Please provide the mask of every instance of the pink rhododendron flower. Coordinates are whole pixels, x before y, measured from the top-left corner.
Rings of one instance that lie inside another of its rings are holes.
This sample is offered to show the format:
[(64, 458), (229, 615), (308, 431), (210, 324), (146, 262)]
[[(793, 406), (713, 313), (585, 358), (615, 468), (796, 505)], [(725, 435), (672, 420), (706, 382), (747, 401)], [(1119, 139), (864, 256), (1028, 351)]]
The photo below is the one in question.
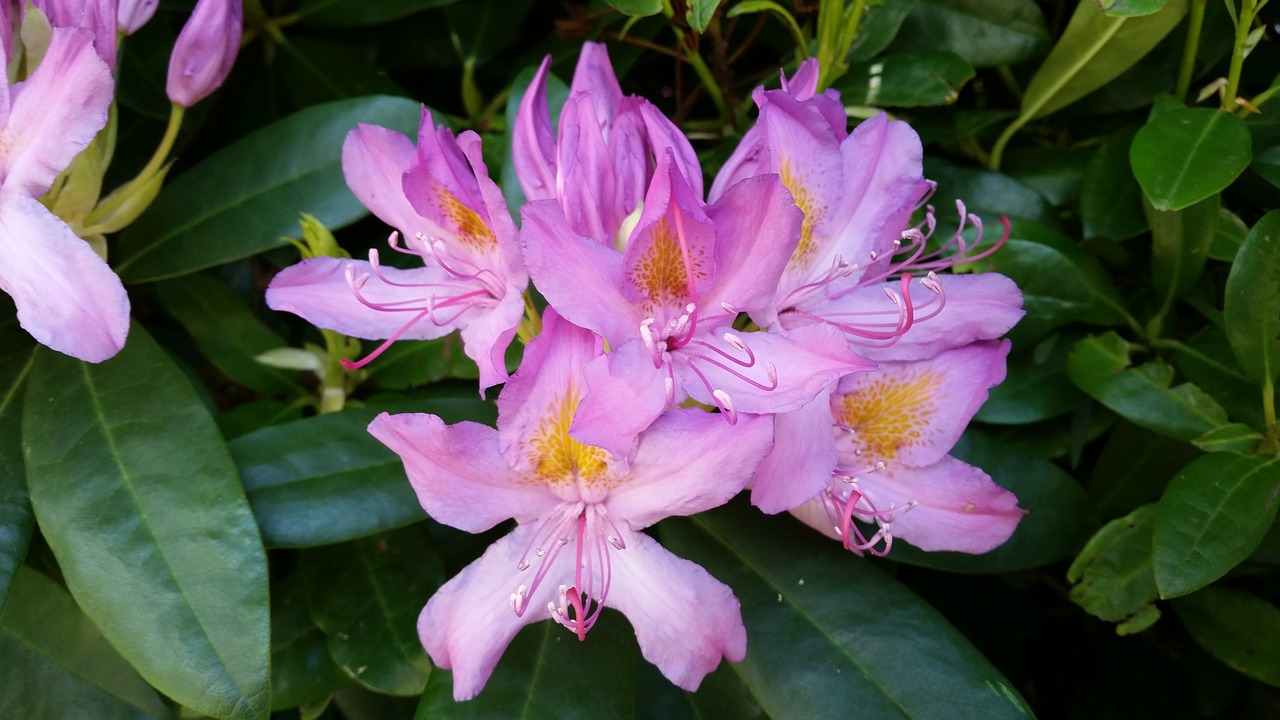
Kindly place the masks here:
[(53, 27), (74, 28), (81, 28), (91, 33), (93, 46), (99, 57), (114, 74), (116, 68), (118, 43), (117, 30), (117, 0), (32, 0), (32, 4), (44, 12)]
[(361, 125), (349, 133), (343, 147), (343, 168), (350, 189), (374, 214), (403, 233), (403, 245), (394, 232), (390, 241), (392, 249), (420, 257), (425, 266), (407, 270), (381, 266), (377, 250), (371, 250), (369, 262), (323, 257), (306, 260), (279, 273), (267, 290), (267, 302), (274, 309), (292, 312), (323, 328), (366, 339), (387, 339), (387, 343), (353, 367), (366, 363), (397, 339), (432, 339), (460, 328), (465, 351), (479, 366), (481, 390), (507, 379), (504, 356), (524, 313), (522, 294), (529, 281), (518, 252), (517, 231), (498, 186), (491, 180), (482, 158), (479, 136), (469, 130), (456, 138), (445, 127), (435, 128), (425, 109), (416, 148), (405, 136), (385, 128)]
[(111, 71), (94, 51), (92, 34), (79, 28), (54, 27), (44, 59), (28, 78), (12, 85), (0, 77), (0, 145), (5, 148), (0, 163), (0, 287), (13, 298), (21, 326), (40, 342), (54, 350), (91, 362), (99, 362), (115, 355), (124, 345), (129, 323), (129, 299), (119, 279), (92, 248), (37, 200), (106, 123), (114, 88)]
[(741, 489), (770, 444), (771, 420), (768, 416), (745, 417), (733, 428), (702, 409), (674, 410), (658, 418), (624, 457), (576, 441), (567, 433), (586, 388), (582, 370), (602, 352), (600, 337), (566, 322), (548, 308), (542, 333), (528, 344), (522, 365), (499, 397), (498, 430), (467, 421), (449, 426), (433, 415), (379, 415), (369, 430), (400, 455), (424, 509), (439, 521), (470, 532), (482, 532), (511, 517), (520, 525), (433, 595), (419, 619), (420, 638), (436, 666), (453, 669), (455, 699), (470, 699), (483, 687), (507, 645), (522, 626), (549, 617), (583, 639), (606, 605), (620, 610), (632, 624), (644, 656), (675, 684), (692, 691), (723, 657), (737, 662), (745, 655), (746, 638), (737, 601), (730, 589), (693, 563), (672, 555), (639, 530), (667, 516), (692, 514), (722, 504)]
[(176, 40), (170, 59), (165, 91), (171, 102), (185, 108), (194, 105), (220, 87), (229, 74), (239, 50), (243, 29), (243, 11), (242, 0), (197, 0), (195, 8)]

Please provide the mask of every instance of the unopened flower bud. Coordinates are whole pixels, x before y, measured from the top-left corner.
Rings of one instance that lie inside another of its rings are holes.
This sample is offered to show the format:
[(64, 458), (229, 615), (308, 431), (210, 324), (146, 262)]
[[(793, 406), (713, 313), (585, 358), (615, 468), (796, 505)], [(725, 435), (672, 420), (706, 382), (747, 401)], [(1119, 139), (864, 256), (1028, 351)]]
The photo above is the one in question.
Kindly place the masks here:
[(198, 0), (194, 11), (179, 35), (170, 60), (166, 88), (169, 99), (181, 107), (189, 107), (206, 97), (221, 85), (229, 73), (240, 45), (243, 21), (243, 12), (240, 0)]
[(159, 0), (120, 0), (117, 16), (118, 30), (124, 35), (131, 35), (142, 27), (152, 18), (157, 9)]

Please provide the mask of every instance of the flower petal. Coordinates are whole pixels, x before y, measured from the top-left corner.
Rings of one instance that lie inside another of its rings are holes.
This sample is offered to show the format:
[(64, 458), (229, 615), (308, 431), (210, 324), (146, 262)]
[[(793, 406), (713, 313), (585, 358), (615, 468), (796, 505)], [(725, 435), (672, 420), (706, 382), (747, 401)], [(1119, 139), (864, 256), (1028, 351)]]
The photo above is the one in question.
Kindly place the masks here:
[(533, 538), (537, 525), (523, 525), (491, 545), (481, 557), (470, 564), (438, 590), (428, 602), (418, 619), (418, 631), (424, 647), (436, 666), (452, 670), (454, 700), (470, 700), (482, 690), (504, 651), (521, 628), (534, 622), (548, 619), (546, 607), (558, 594), (558, 580), (572, 576), (570, 553), (562, 553), (556, 558), (547, 578), (534, 589), (523, 616), (517, 616), (510, 604), (510, 596), (519, 588), (522, 575), (517, 568), (521, 557)]
[(569, 90), (570, 97), (584, 93), (594, 109), (594, 115), (606, 137), (624, 97), (608, 55), (606, 46), (601, 43), (585, 42), (582, 47)]
[(920, 504), (896, 517), (891, 524), (893, 534), (923, 550), (986, 553), (1007, 540), (1026, 511), (1019, 508), (1014, 494), (995, 484), (984, 471), (945, 455), (938, 463), (920, 468), (893, 466), (862, 475), (859, 480), (860, 491), (877, 509), (884, 510), (892, 506), (905, 507), (911, 500)]
[(793, 509), (818, 495), (827, 485), (837, 465), (837, 455), (833, 432), (834, 421), (830, 409), (830, 397), (833, 386), (818, 393), (814, 400), (795, 410), (774, 415), (775, 436), (773, 449), (757, 469), (751, 496), (752, 503), (766, 513), (770, 514)]
[(88, 243), (75, 235), (65, 223), (53, 215), (38, 201), (19, 192), (0, 191), (0, 288), (13, 297), (21, 326), (41, 343), (55, 350), (89, 362), (100, 362), (115, 355), (123, 347), (129, 328), (129, 299), (120, 280)]
[(722, 505), (744, 488), (755, 469), (773, 444), (772, 416), (742, 416), (734, 426), (725, 422), (723, 418), (698, 408), (686, 408), (664, 413), (641, 435), (628, 479), (612, 491), (605, 503), (611, 517), (624, 519), (632, 529), (639, 530), (666, 517), (690, 515)]
[[(772, 304), (780, 278), (799, 242), (803, 216), (776, 175), (769, 174), (745, 180), (728, 189), (721, 199), (706, 210), (715, 225), (716, 239), (716, 279), (712, 294), (716, 302), (728, 302), (740, 312), (758, 313)], [(759, 320), (766, 325), (773, 324), (766, 312)]]
[[(585, 377), (588, 390), (578, 407), (570, 432), (575, 439), (586, 444), (603, 448), (619, 459), (628, 458), (637, 436), (667, 409), (666, 374), (665, 368), (655, 368), (650, 354), (640, 341), (630, 341), (586, 366)], [(682, 399), (677, 389), (676, 403)]]
[(620, 528), (627, 549), (612, 554), (614, 559), (611, 591), (605, 604), (622, 611), (634, 628), (643, 656), (658, 668), (671, 682), (688, 691), (696, 690), (704, 676), (714, 670), (724, 657), (735, 663), (745, 657), (747, 640), (738, 601), (731, 589), (713, 577), (699, 565), (671, 554), (647, 535)]
[(590, 98), (580, 95), (569, 97), (561, 111), (558, 144), (559, 162), (556, 188), (567, 220), (575, 232), (605, 245), (612, 245), (615, 233), (630, 209), (621, 206), (611, 151), (604, 138)]
[(359, 124), (347, 134), (342, 147), (342, 166), (347, 185), (363, 205), (381, 220), (410, 238), (422, 228), (422, 221), (405, 194), (402, 183), (404, 175), (414, 162), (416, 152), (412, 141), (400, 133), (380, 126)]
[(521, 99), (513, 127), (512, 144), (512, 162), (526, 199), (530, 201), (555, 198), (556, 185), (556, 138), (551, 125), (546, 89), (546, 80), (552, 58), (548, 55), (543, 60)]
[(446, 426), (438, 416), (416, 413), (390, 415), (383, 412), (370, 423), (369, 432), (401, 457), (408, 477), (424, 509), (439, 522), (470, 532), (482, 532), (509, 518), (520, 520), (536, 518), (558, 504), (558, 499), (540, 486), (523, 482), (509, 467), (499, 451), (497, 430), (471, 421)]
[(523, 298), (520, 289), (508, 286), (507, 291), (496, 308), (480, 312), (469, 312), (461, 329), (461, 335), (464, 345), (464, 352), (477, 364), (479, 372), (479, 388), (482, 394), (487, 388), (508, 381), (505, 357), (507, 350), (516, 334), (524, 314)]

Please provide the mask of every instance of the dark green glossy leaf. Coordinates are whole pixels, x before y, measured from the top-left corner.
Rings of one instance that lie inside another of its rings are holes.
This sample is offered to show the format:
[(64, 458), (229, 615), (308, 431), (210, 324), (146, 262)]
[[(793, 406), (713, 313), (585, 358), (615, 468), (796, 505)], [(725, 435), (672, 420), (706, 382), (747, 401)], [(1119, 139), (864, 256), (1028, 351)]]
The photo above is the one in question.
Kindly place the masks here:
[(224, 437), (228, 441), (257, 430), (270, 426), (302, 418), (306, 400), (300, 400), (289, 402), (274, 400), (257, 400), (238, 405), (215, 416), (215, 420)]
[(901, 540), (896, 541), (889, 557), (903, 562), (955, 572), (978, 573), (1008, 572), (1046, 565), (1072, 556), (1098, 528), (1099, 521), (1090, 498), (1073, 478), (1055, 465), (1017, 446), (971, 429), (967, 431), (952, 451), (952, 455), (986, 471), (998, 485), (1011, 491), (1017, 496), (1019, 506), (1027, 511), (1011, 538), (993, 551), (980, 555), (944, 552), (924, 552)]
[[(0, 608), (4, 607), (12, 578), (26, 556), (34, 524), (34, 519), (29, 502), (21, 444), (21, 403), (24, 384), (35, 357), (37, 344), (13, 322), (0, 321)], [(7, 305), (7, 297), (0, 305)]]
[(882, 52), (895, 38), (908, 14), (915, 5), (918, 0), (885, 0), (879, 3), (868, 3), (864, 20), (847, 58), (849, 63), (854, 66), (864, 63)]
[(1019, 63), (1041, 54), (1048, 45), (1048, 37), (1043, 16), (1032, 0), (919, 0), (903, 24), (895, 45), (912, 50), (941, 50), (956, 53), (977, 68)]
[(1248, 233), (1249, 229), (1239, 217), (1226, 208), (1220, 208), (1214, 235), (1210, 243), (1208, 257), (1215, 260), (1230, 261), (1234, 260)]
[(970, 212), (980, 215), (991, 225), (994, 233), (997, 228), (996, 222), (1001, 215), (1046, 224), (1053, 221), (1055, 213), (1043, 196), (1034, 189), (1006, 174), (975, 169), (950, 163), (935, 156), (928, 156), (924, 161), (925, 176), (937, 182), (938, 186), (931, 203), (937, 208), (937, 218), (941, 226), (955, 228), (956, 220), (953, 210), (957, 199), (962, 200)]
[(1255, 595), (1227, 588), (1211, 587), (1175, 601), (1172, 606), (1197, 643), (1219, 660), (1245, 675), (1270, 685), (1280, 687), (1280, 609)]
[(330, 656), (349, 676), (370, 689), (387, 694), (407, 696), (421, 693), (432, 668), (417, 636), (416, 621), (429, 596), (443, 582), (443, 568), (420, 525), (342, 544), (308, 550), (303, 556), (302, 565), (312, 617), (326, 634)]
[(686, 16), (691, 28), (698, 33), (704, 33), (722, 0), (687, 0), (688, 9)]
[(1280, 372), (1280, 211), (1273, 211), (1262, 218), (1249, 233), (1236, 258), (1227, 280), (1223, 311), (1226, 332), (1232, 348), (1245, 374), (1260, 386), (1272, 383)]
[(446, 7), (445, 12), (451, 26), (456, 49), (464, 63), (483, 63), (508, 46), (521, 39), (520, 24), (532, 7), (532, 0), (468, 0)]
[(1169, 0), (1099, 0), (1100, 7), (1105, 14), (1116, 17), (1131, 17), (1147, 15), (1160, 11), (1166, 5)]
[(1257, 429), (1263, 429), (1265, 425), (1259, 389), (1242, 371), (1223, 329), (1210, 325), (1194, 335), (1187, 342), (1176, 344), (1174, 358), (1180, 372), (1190, 381), (1218, 400), (1224, 407), (1230, 409), (1230, 416), (1233, 420), (1247, 423)]
[(1005, 156), (1001, 171), (1034, 189), (1054, 207), (1063, 207), (1074, 203), (1079, 194), (1088, 157), (1077, 150), (1070, 148), (1025, 146), (1013, 148)]
[[(854, 556), (787, 515), (764, 517), (741, 502), (687, 519), (669, 519), (660, 525), (661, 540), (674, 552), (704, 566), (713, 576), (732, 587), (739, 598), (750, 641), (745, 661), (733, 666), (762, 708), (772, 717), (841, 717), (854, 707), (868, 717), (951, 718), (959, 706), (978, 718), (1031, 716), (1030, 710), (1014, 688), (974, 648), (931, 607), (869, 561)], [(815, 692), (796, 692), (797, 688), (822, 688)]]
[(1200, 277), (1218, 221), (1220, 202), (1218, 196), (1214, 195), (1183, 209), (1175, 211), (1159, 211), (1144, 203), (1143, 207), (1152, 235), (1152, 275), (1156, 291), (1167, 303), (1186, 294)]
[(846, 104), (894, 107), (909, 107), (947, 105), (955, 102), (963, 85), (974, 76), (974, 69), (968, 62), (954, 53), (939, 51), (889, 55), (879, 58), (875, 62), (857, 65), (836, 83)]
[(1142, 210), (1142, 191), (1133, 175), (1129, 161), (1129, 148), (1137, 127), (1123, 130), (1107, 138), (1090, 159), (1081, 187), (1080, 204), (1085, 237), (1103, 237), (1115, 240), (1124, 240), (1140, 233), (1148, 227)]
[(160, 697), (112, 647), (64, 590), (40, 573), (24, 567), (17, 572), (10, 596), (0, 615), (0, 716), (10, 720), (45, 720), (53, 718), (135, 719), (140, 717), (166, 718), (172, 715)]
[(281, 710), (302, 706), (310, 707), (324, 704), (333, 693), (351, 681), (330, 658), (325, 635), (312, 619), (306, 599), (306, 590), (300, 573), (295, 572), (272, 587), (271, 652), (272, 710)]
[(612, 610), (606, 610), (584, 642), (554, 622), (544, 621), (525, 627), (510, 644), (482, 692), (474, 699), (461, 703), (453, 701), (451, 672), (441, 670), (433, 671), (415, 716), (416, 720), (485, 720), (498, 717), (516, 719), (553, 718), (569, 720), (606, 720), (630, 718), (634, 710), (636, 689), (635, 664), (640, 662), (634, 635), (625, 617)]
[(1247, 452), (1256, 448), (1263, 438), (1262, 434), (1248, 425), (1237, 423), (1232, 423), (1212, 430), (1191, 442), (1205, 452)]
[(259, 130), (214, 153), (167, 185), (150, 209), (121, 235), (115, 268), (127, 282), (141, 282), (178, 276), (281, 246), (283, 237), (296, 232), (299, 213), (310, 213), (330, 229), (338, 229), (368, 213), (347, 188), (341, 170), (340, 153), (345, 135), (359, 123), (383, 125), (414, 136), (420, 120), (421, 104), (406, 98), (371, 96), (310, 107)]
[(181, 372), (139, 325), (133, 324), (123, 352), (95, 366), (43, 351), (31, 372), (24, 402), (23, 443), (32, 507), (76, 601), (115, 646), (153, 686), (184, 705), (221, 719), (266, 718), (269, 701), (269, 623), (266, 560), (258, 532), (225, 444), (208, 413)]
[(1065, 414), (1087, 399), (1069, 380), (1066, 373), (1066, 350), (1080, 335), (1055, 333), (1026, 349), (1015, 348), (1008, 360), (1006, 380), (990, 390), (988, 398), (975, 417), (978, 421), (996, 424), (1028, 424)]
[(449, 5), (459, 0), (301, 0), (298, 6), (297, 13), (299, 19), (309, 25), (341, 27), (376, 25), (402, 18), (425, 9)]
[(741, 677), (734, 672), (732, 665), (723, 662), (717, 669), (704, 678), (696, 693), (688, 695), (688, 703), (692, 706), (694, 718), (704, 718), (730, 717), (742, 720), (768, 720), (768, 716), (755, 699)]
[(1272, 146), (1256, 154), (1250, 165), (1251, 169), (1273, 185), (1280, 187), (1280, 146)]
[[(406, 91), (389, 78), (375, 63), (376, 56), (372, 47), (363, 47), (354, 43), (303, 36), (287, 38), (280, 43), (275, 68), (283, 79), (283, 89), (295, 106), (301, 107), (369, 95), (408, 95)], [(377, 7), (379, 3), (365, 3), (363, 7)], [(411, 7), (409, 3), (396, 3), (397, 7)]]
[(1101, 11), (1096, 0), (1080, 0), (1063, 34), (1027, 86), (1022, 99), (1022, 110), (1020, 118), (1024, 121), (1048, 115), (1104, 85), (1138, 61), (1178, 24), (1188, 7), (1188, 0), (1170, 0), (1162, 11), (1148, 16), (1133, 18), (1110, 17)]
[(1187, 464), (1203, 454), (1188, 443), (1163, 436), (1128, 422), (1122, 422), (1110, 433), (1086, 483), (1086, 488), (1094, 498), (1098, 511), (1103, 518), (1111, 518), (1128, 513), (1141, 505), (1156, 501), (1172, 478)]
[(1152, 567), (1152, 534), (1156, 513), (1156, 505), (1143, 505), (1127, 516), (1112, 521), (1103, 527), (1088, 543), (1068, 570), (1067, 577), (1074, 586), (1069, 597), (1088, 612), (1106, 621), (1118, 623), (1116, 631), (1122, 635), (1140, 632), (1156, 622), (1162, 613), (1154, 604), (1158, 594)]
[(1199, 589), (1221, 577), (1247, 557), (1259, 543), (1275, 519), (1280, 501), (1280, 458), (1214, 452), (1188, 465), (1169, 485), (1159, 503), (1154, 530), (1155, 575), (1161, 596), (1167, 598), (1182, 596)]
[(635, 17), (643, 17), (656, 14), (661, 11), (662, 7), (661, 0), (605, 0), (609, 5), (619, 11), (627, 15)]
[(168, 311), (173, 314), (193, 338), (201, 353), (232, 380), (263, 393), (271, 395), (305, 395), (309, 392), (298, 373), (270, 367), (255, 361), (257, 355), (286, 345), (285, 341), (255, 318), (242, 297), (224, 283), (207, 274), (192, 274), (181, 279), (162, 282), (156, 285), (158, 296)]
[(475, 380), (479, 378), (479, 371), (474, 361), (465, 354), (459, 333), (453, 333), (442, 338), (426, 341), (400, 341), (386, 351), (368, 368), (369, 378), (375, 382), (379, 388), (390, 390), (407, 388), (431, 383), (448, 378)]
[(1154, 207), (1165, 211), (1185, 208), (1223, 190), (1248, 166), (1252, 158), (1251, 137), (1245, 122), (1229, 113), (1209, 108), (1178, 108), (1155, 117), (1138, 131), (1130, 148), (1130, 160), (1135, 177)]
[(1175, 438), (1191, 440), (1227, 423), (1226, 413), (1216, 401), (1190, 382), (1170, 387), (1173, 377), (1173, 367), (1157, 360), (1134, 368), (1129, 367), (1129, 345), (1113, 331), (1100, 336), (1088, 338), (1077, 343), (1068, 360), (1068, 374), (1077, 386), (1109, 408), (1138, 425)]

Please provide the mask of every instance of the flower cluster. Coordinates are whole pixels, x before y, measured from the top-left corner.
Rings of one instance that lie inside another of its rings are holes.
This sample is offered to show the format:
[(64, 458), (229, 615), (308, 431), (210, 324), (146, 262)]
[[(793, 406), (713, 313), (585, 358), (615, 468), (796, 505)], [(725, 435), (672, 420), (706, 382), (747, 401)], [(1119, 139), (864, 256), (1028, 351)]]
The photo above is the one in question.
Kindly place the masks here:
[[(385, 267), (374, 249), (366, 262), (319, 256), (281, 271), (268, 290), (268, 303), (329, 329), (368, 339), (434, 338), (459, 329), (467, 354), (479, 364), (482, 389), (502, 382), (497, 429), (420, 414), (379, 415), (369, 430), (399, 454), (423, 506), (436, 520), (475, 533), (515, 518), (518, 527), (438, 591), (420, 616), (419, 634), (434, 663), (454, 671), (454, 696), (464, 700), (480, 692), (506, 646), (524, 624), (549, 617), (583, 639), (607, 605), (629, 617), (645, 657), (682, 688), (693, 689), (722, 659), (741, 660), (747, 638), (732, 590), (640, 531), (660, 519), (714, 508), (749, 486), (753, 503), (766, 512), (790, 511), (855, 552), (886, 553), (896, 535), (928, 550), (986, 552), (1008, 539), (1025, 511), (984, 473), (947, 454), (992, 387), (1003, 379), (1008, 343), (999, 339), (1022, 315), (1019, 289), (1002, 275), (938, 273), (978, 258), (1000, 244), (981, 244), (982, 224), (960, 207), (960, 231), (937, 239), (919, 139), (906, 124), (878, 116), (847, 132), (844, 110), (835, 92), (816, 93), (817, 63), (808, 61), (779, 90), (755, 92), (760, 117), (704, 196), (702, 170), (687, 137), (647, 100), (623, 95), (602, 45), (586, 45), (556, 128), (552, 128), (545, 90), (549, 64), (544, 62), (520, 105), (511, 157), (527, 199), (517, 226), (481, 158), (479, 136), (436, 128), (425, 112), (417, 143), (379, 127), (360, 126), (349, 134), (342, 157), (348, 184), (369, 209), (394, 228), (389, 246), (422, 262), (411, 269)], [(519, 370), (508, 378), (502, 357), (516, 335), (527, 342)], [(549, 305), (540, 312), (530, 297), (530, 281)]]
[[(155, 159), (136, 178), (104, 197), (99, 197), (116, 136), (112, 118), (119, 37), (135, 31), (150, 19), (158, 4), (153, 0), (35, 0), (29, 3), (0, 0), (0, 50), (6, 73), (0, 80), (0, 255), (0, 288), (14, 300), (20, 325), (45, 346), (89, 362), (100, 362), (114, 356), (124, 345), (128, 332), (130, 303), (122, 283), (106, 264), (105, 234), (118, 231), (138, 217), (156, 195), (168, 166), (161, 167), (177, 129), (175, 121)], [(242, 21), (240, 0), (200, 0), (173, 48), (167, 91), (176, 108), (190, 106), (209, 94), (223, 82), (238, 50)]]

